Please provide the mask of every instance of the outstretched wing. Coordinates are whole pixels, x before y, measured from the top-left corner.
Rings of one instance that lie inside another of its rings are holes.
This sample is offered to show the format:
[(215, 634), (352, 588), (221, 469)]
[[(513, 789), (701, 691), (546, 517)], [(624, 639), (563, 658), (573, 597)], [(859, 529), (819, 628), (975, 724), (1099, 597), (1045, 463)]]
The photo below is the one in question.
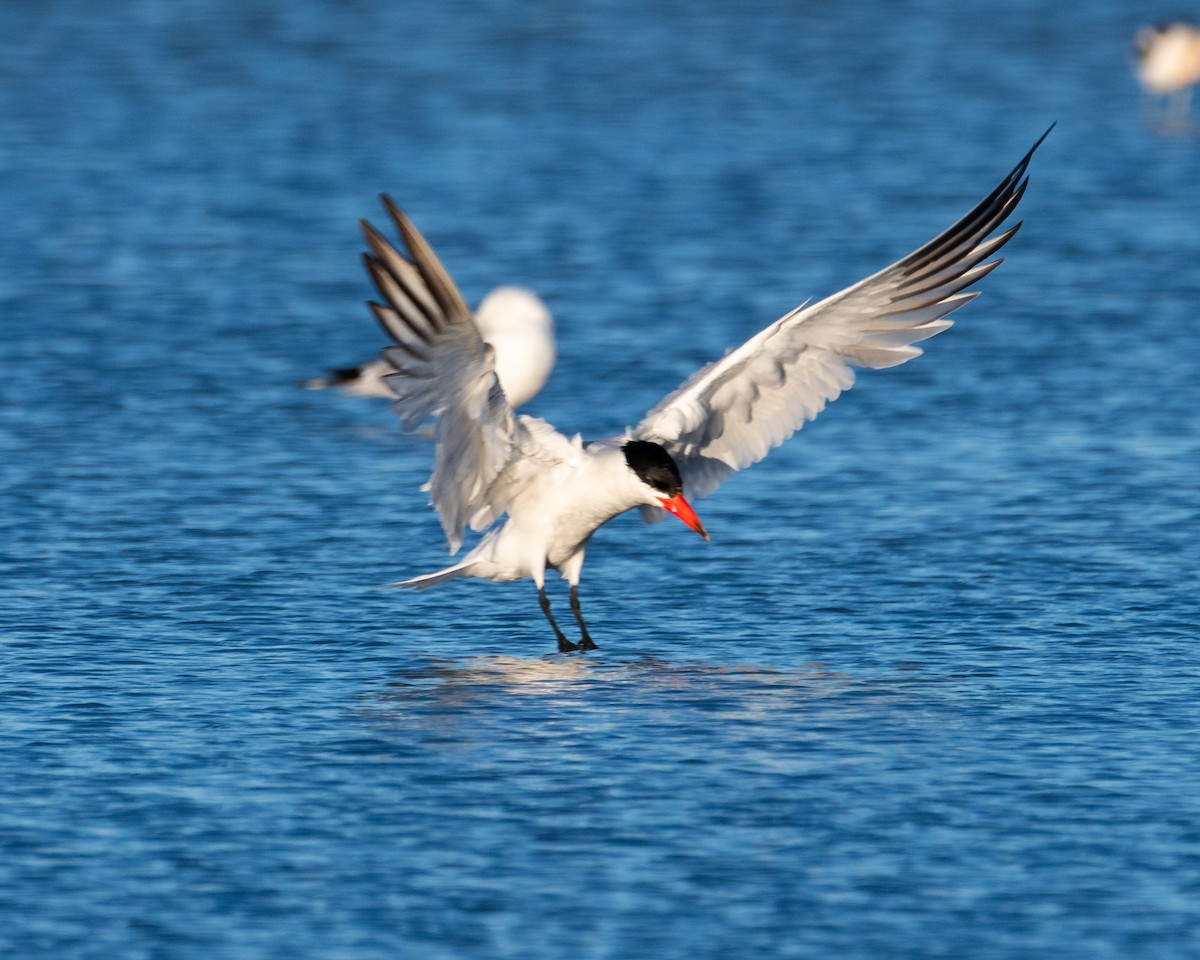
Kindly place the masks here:
[(688, 495), (703, 496), (713, 491), (730, 474), (760, 460), (854, 383), (854, 367), (884, 368), (902, 363), (923, 352), (915, 344), (952, 326), (947, 315), (979, 294), (962, 291), (994, 269), (1002, 260), (985, 261), (1013, 236), (1021, 224), (992, 236), (1017, 205), (1027, 185), (1026, 170), (1033, 153), (1048, 133), (1048, 129), (1010, 174), (966, 216), (924, 246), (885, 269), (817, 303), (793, 310), (720, 360), (697, 372), (649, 413), (633, 432), (636, 437), (659, 442), (677, 459)]
[(493, 349), (482, 340), (465, 300), (427, 242), (403, 212), (386, 195), (381, 198), (410, 255), (404, 257), (366, 221), (359, 221), (371, 252), (363, 254), (366, 267), (383, 302), (369, 301), (369, 306), (394, 344), (384, 349), (380, 355), (397, 370), (385, 379), (396, 397), (393, 408), (400, 415), (404, 429), (411, 431), (435, 417), (437, 436), (434, 470), (428, 486), (452, 552), (460, 547), (465, 526), (484, 527), (504, 510), (504, 504), (495, 501), (494, 484), (516, 454), (519, 439), (526, 431), (521, 429), (495, 375)]

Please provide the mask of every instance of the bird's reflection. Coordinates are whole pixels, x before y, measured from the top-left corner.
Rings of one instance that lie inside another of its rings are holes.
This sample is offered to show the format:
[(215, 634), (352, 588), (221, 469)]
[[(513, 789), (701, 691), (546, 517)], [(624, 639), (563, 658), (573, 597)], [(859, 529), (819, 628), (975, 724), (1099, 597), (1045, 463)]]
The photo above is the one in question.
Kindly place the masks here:
[(652, 656), (617, 660), (554, 656), (535, 658), (500, 655), (480, 655), (453, 659), (427, 659), (394, 672), (376, 694), (368, 698), (367, 712), (384, 722), (448, 725), (481, 708), (506, 704), (509, 710), (532, 706), (548, 717), (558, 712), (595, 711), (605, 703), (616, 709), (635, 707), (646, 710), (683, 708), (736, 721), (761, 717), (776, 712), (811, 708), (816, 702), (839, 700), (843, 709), (877, 708), (883, 702), (906, 697), (907, 677), (890, 671), (885, 676), (855, 677), (817, 662), (790, 667), (671, 660)]

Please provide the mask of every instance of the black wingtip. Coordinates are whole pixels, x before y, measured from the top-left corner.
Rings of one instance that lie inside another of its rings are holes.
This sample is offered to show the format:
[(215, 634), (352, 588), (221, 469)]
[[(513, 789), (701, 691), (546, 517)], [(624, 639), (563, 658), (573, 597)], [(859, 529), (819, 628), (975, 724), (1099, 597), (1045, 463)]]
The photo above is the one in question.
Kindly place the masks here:
[[(1019, 180), (1023, 177), (1034, 154), (1058, 123), (1054, 121), (1037, 140), (1013, 169), (997, 190), (1002, 191), (1007, 185)], [(1021, 184), (1022, 190), (1025, 184)]]
[(365, 219), (359, 219), (358, 223), (362, 234), (364, 238), (372, 249), (378, 251), (381, 245), (386, 245), (387, 241), (370, 222)]
[(1054, 121), (1043, 133), (1031, 147), (1007, 178), (1009, 182), (1021, 180), (1015, 191), (1016, 198), (1013, 202), (1013, 207), (1020, 199), (1028, 184), (1028, 178), (1024, 176), (1034, 154), (1056, 126), (1058, 121)]
[(373, 255), (365, 251), (360, 254), (362, 263), (368, 274), (374, 280), (374, 272), (377, 261)]
[(387, 212), (396, 226), (407, 241), (406, 225), (410, 223), (406, 215), (403, 211), (392, 199), (387, 193), (380, 193), (380, 199)]
[(1057, 121), (1054, 121), (1037, 140), (1029, 150), (1019, 165), (1017, 170), (1027, 166), (1034, 153), (1041, 145), (1051, 132), (1057, 126)]

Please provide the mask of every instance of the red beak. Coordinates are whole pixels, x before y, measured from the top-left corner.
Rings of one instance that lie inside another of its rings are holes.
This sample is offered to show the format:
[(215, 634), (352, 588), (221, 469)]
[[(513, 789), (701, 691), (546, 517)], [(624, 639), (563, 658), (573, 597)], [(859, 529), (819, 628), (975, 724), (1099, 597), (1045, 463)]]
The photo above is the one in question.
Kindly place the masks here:
[(711, 540), (699, 518), (687, 500), (680, 493), (670, 498), (660, 498), (660, 503), (663, 508), (677, 517), (706, 540)]

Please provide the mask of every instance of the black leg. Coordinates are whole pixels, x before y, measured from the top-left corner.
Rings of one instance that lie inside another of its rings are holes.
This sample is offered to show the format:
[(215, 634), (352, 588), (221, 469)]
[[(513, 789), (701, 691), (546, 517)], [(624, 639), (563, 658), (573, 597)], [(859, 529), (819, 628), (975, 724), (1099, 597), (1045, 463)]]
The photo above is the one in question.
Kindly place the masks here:
[(581, 632), (581, 641), (579, 645), (579, 649), (586, 650), (592, 650), (598, 648), (590, 636), (582, 616), (578, 593), (578, 584), (572, 584), (570, 591), (570, 601), (571, 609), (575, 616)]
[(539, 586), (538, 591), (539, 601), (543, 612), (553, 629), (557, 639), (559, 652), (568, 652), (580, 649), (578, 645), (570, 642), (561, 631), (554, 619), (551, 612), (549, 601), (543, 588)]

